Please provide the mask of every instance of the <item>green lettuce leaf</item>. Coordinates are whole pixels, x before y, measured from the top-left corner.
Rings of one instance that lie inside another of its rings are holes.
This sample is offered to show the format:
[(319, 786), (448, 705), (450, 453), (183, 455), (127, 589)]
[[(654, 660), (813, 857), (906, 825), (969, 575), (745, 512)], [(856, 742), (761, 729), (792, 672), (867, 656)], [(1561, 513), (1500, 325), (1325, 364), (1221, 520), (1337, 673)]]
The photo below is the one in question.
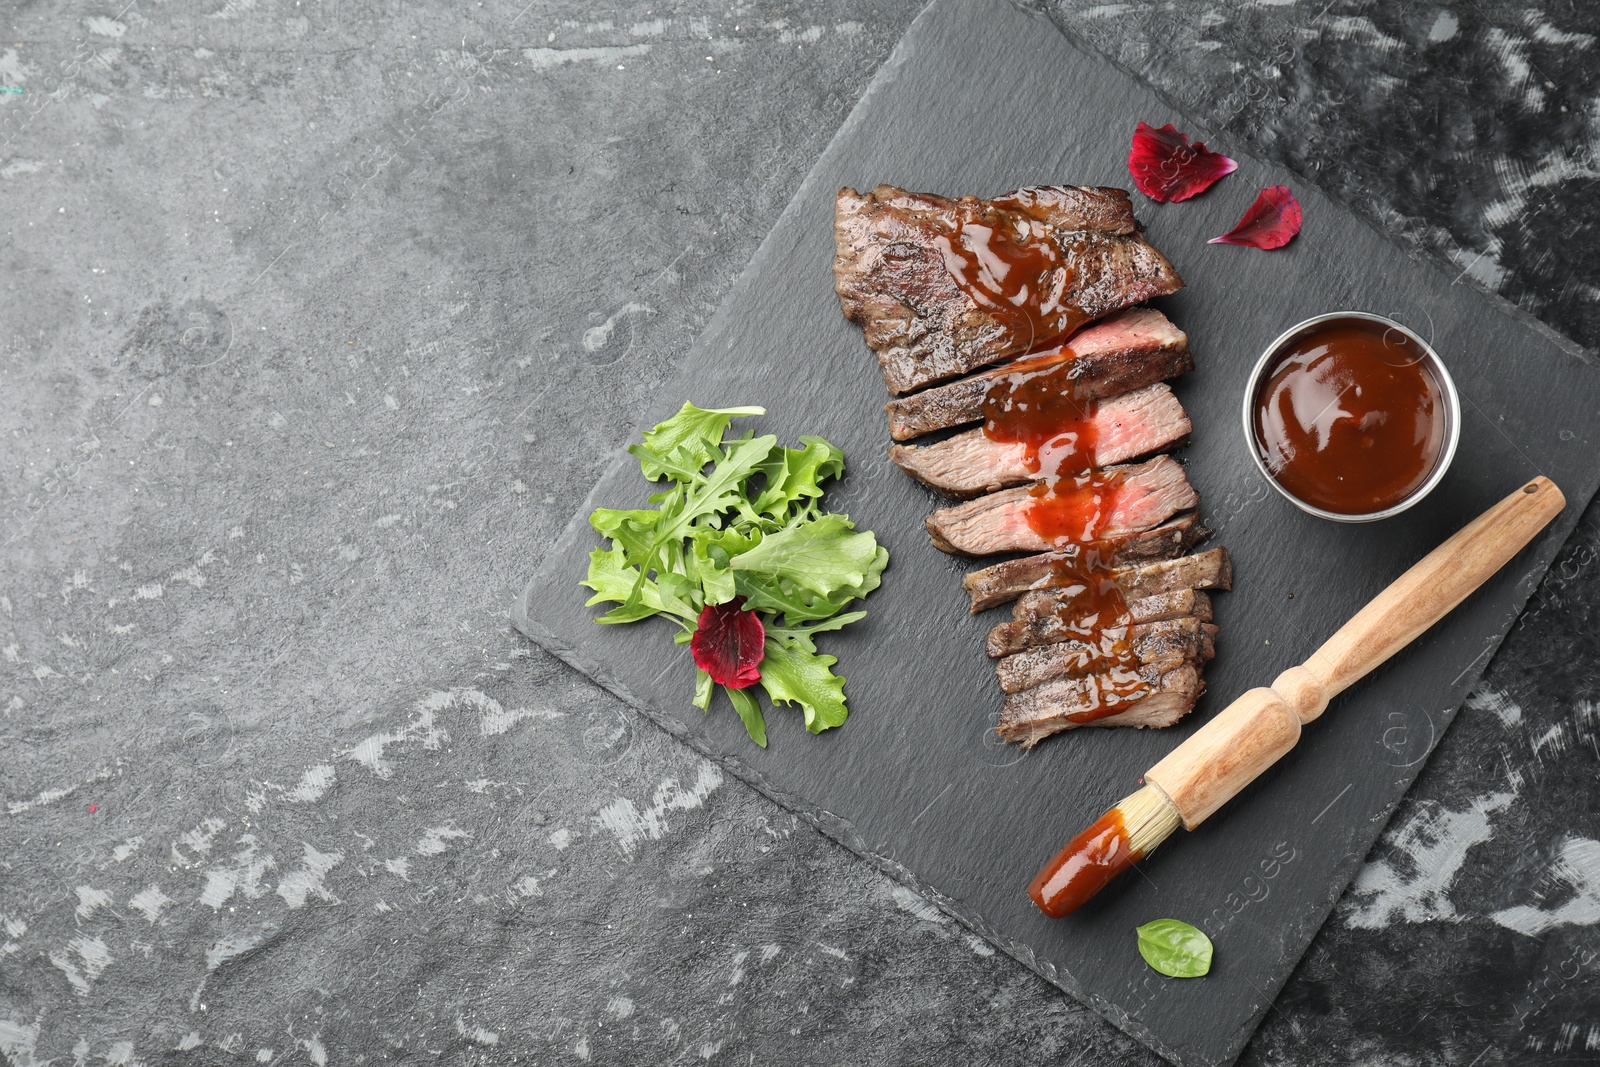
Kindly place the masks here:
[(801, 706), (807, 730), (814, 734), (843, 724), (848, 714), (843, 693), (844, 679), (833, 674), (831, 668), (837, 661), (835, 657), (819, 654), (808, 637), (787, 640), (773, 639), (769, 635), (760, 669), (760, 683), (774, 703), (791, 703)]
[(857, 533), (846, 515), (826, 514), (768, 534), (759, 545), (733, 558), (729, 566), (756, 578), (777, 581), (828, 599), (841, 605), (876, 588), (887, 558), (870, 532)]
[(742, 721), (750, 738), (759, 746), (763, 748), (767, 746), (766, 727), (758, 700), (748, 689), (730, 689), (723, 687)]
[[(860, 620), (866, 613), (843, 609), (878, 587), (889, 555), (870, 532), (856, 532), (848, 517), (822, 511), (823, 483), (844, 473), (844, 454), (821, 437), (801, 437), (801, 448), (782, 448), (773, 435), (726, 438), (734, 417), (765, 414), (762, 408), (702, 409), (687, 403), (676, 415), (644, 434), (643, 442), (630, 448), (645, 476), (659, 487), (647, 497), (652, 508), (594, 510), (589, 522), (610, 544), (591, 553), (588, 573), (582, 584), (594, 592), (588, 604), (615, 604), (595, 621), (615, 625), (664, 614), (677, 623), (676, 644), (690, 644), (703, 608), (745, 596), (747, 609), (759, 612), (767, 634), (760, 684), (773, 702), (800, 706), (807, 729), (815, 734), (845, 722), (844, 678), (833, 674), (836, 658), (818, 653), (813, 638)], [(723, 689), (755, 744), (767, 745), (766, 724), (755, 689)], [(697, 669), (693, 703), (708, 710), (717, 687), (707, 672)]]
[(761, 469), (766, 476), (766, 486), (751, 506), (757, 514), (780, 524), (790, 517), (791, 510), (798, 503), (805, 502), (801, 513), (809, 513), (824, 493), (820, 482), (841, 475), (844, 467), (843, 452), (820, 437), (802, 436), (800, 440), (804, 448), (775, 450)]
[(666, 476), (677, 482), (690, 482), (705, 466), (716, 458), (732, 417), (766, 414), (762, 407), (742, 407), (726, 409), (701, 409), (687, 401), (677, 414), (643, 434), (644, 443), (629, 447), (628, 452), (639, 459), (644, 476), (654, 482)]

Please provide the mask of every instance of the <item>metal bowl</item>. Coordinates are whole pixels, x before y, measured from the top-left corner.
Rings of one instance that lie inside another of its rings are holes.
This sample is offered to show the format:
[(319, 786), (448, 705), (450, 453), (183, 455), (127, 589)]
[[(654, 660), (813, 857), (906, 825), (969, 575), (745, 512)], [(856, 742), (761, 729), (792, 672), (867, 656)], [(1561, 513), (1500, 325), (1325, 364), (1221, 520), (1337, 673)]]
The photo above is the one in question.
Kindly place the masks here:
[[(1369, 522), (1388, 518), (1406, 510), (1428, 495), (1446, 474), (1457, 449), (1461, 421), (1460, 400), (1452, 377), (1431, 345), (1406, 326), (1384, 316), (1358, 311), (1341, 311), (1315, 316), (1292, 326), (1277, 337), (1261, 355), (1249, 377), (1242, 403), (1243, 426), (1247, 445), (1256, 468), (1274, 489), (1305, 512), (1329, 520), (1348, 523)], [(1307, 330), (1333, 320), (1357, 319), (1379, 324), (1405, 335), (1423, 354), (1421, 361), (1439, 387), (1443, 417), (1445, 421), (1443, 442), (1433, 470), (1425, 481), (1399, 502), (1381, 511), (1357, 514), (1346, 514), (1325, 510), (1301, 500), (1277, 481), (1264, 463), (1254, 427), (1256, 402), (1263, 378), (1290, 343)]]

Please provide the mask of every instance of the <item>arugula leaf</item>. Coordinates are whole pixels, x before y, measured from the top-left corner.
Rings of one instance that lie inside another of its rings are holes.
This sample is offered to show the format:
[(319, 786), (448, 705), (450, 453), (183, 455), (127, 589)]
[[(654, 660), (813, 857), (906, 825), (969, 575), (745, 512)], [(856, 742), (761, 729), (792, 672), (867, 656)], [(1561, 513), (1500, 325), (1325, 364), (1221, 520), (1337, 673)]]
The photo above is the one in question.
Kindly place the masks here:
[[(692, 626), (698, 617), (699, 607), (663, 591), (656, 583), (647, 579), (640, 583), (638, 569), (627, 564), (625, 551), (620, 548), (608, 550), (597, 548), (591, 552), (588, 576), (580, 584), (596, 591), (586, 604), (614, 602), (620, 605), (597, 618), (597, 622), (605, 624), (634, 622), (658, 614), (669, 614), (684, 620)], [(632, 600), (636, 587), (639, 595), (637, 601)]]
[(732, 417), (766, 414), (762, 407), (742, 407), (726, 409), (701, 409), (687, 401), (677, 414), (644, 434), (644, 444), (630, 446), (629, 453), (640, 459), (642, 472), (647, 479), (655, 482), (665, 476), (679, 482), (692, 481), (705, 465), (713, 461)]
[[(774, 435), (736, 442), (722, 453), (722, 458), (707, 475), (697, 475), (694, 481), (687, 483), (681, 496), (669, 493), (663, 503), (654, 530), (654, 537), (639, 566), (642, 581), (652, 568), (657, 568), (663, 552), (681, 552), (679, 541), (696, 522), (714, 521), (721, 512), (743, 502), (741, 495), (742, 483), (754, 472), (776, 443)], [(636, 601), (631, 595), (627, 603), (630, 607)]]
[(808, 626), (796, 627), (782, 627), (770, 626), (766, 628), (769, 636), (775, 634), (784, 640), (809, 639), (811, 635), (822, 632), (839, 630), (849, 624), (865, 618), (867, 613), (863, 610), (835, 616)]
[(662, 513), (655, 509), (623, 510), (600, 508), (591, 513), (589, 522), (596, 531), (613, 540), (629, 558), (642, 558), (648, 551), (655, 538), (655, 530)]
[(1174, 919), (1158, 919), (1136, 928), (1139, 952), (1149, 966), (1164, 975), (1177, 978), (1189, 978), (1203, 976), (1209, 972), (1213, 954), (1213, 946), (1206, 934), (1190, 924)]

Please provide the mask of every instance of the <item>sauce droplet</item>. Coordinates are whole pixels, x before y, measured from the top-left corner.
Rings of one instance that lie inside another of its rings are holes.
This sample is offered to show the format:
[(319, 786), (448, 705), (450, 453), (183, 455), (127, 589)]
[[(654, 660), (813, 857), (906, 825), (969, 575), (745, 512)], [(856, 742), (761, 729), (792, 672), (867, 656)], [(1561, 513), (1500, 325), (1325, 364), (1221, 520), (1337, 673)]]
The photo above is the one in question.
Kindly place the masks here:
[(1255, 402), (1254, 431), (1256, 451), (1275, 480), (1298, 499), (1321, 510), (1348, 516), (1381, 512), (1402, 502), (1426, 482), (1440, 458), (1445, 432), (1440, 386), (1424, 362), (1425, 352), (1409, 335), (1381, 323), (1357, 318), (1341, 318), (1317, 324), (1289, 340), (1268, 370)]
[(1132, 867), (1143, 855), (1132, 850), (1120, 811), (1114, 807), (1076, 837), (1039, 871), (1028, 887), (1029, 898), (1050, 918), (1060, 918), (1074, 911), (1116, 877)]

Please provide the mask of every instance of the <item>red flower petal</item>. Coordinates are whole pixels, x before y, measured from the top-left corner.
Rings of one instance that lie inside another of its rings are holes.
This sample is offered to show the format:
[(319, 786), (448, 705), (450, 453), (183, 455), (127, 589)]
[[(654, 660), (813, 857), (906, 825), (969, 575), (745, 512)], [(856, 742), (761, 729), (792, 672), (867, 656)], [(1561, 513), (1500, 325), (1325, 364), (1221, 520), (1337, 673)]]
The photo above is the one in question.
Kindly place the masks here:
[(1237, 163), (1226, 156), (1210, 151), (1200, 141), (1190, 145), (1188, 137), (1169, 124), (1158, 130), (1141, 121), (1137, 126), (1128, 158), (1128, 168), (1138, 190), (1157, 202), (1176, 202), (1185, 200), (1202, 192), (1219, 179), (1237, 169)]
[(1246, 212), (1236, 227), (1228, 233), (1213, 239), (1209, 243), (1226, 243), (1266, 249), (1279, 249), (1300, 232), (1302, 224), (1302, 207), (1292, 193), (1286, 186), (1272, 186), (1262, 190), (1254, 203)]
[(728, 603), (707, 606), (701, 612), (690, 645), (695, 663), (709, 674), (713, 681), (733, 689), (745, 688), (760, 680), (758, 667), (764, 656), (764, 628), (756, 612), (740, 610), (746, 599), (741, 596)]

